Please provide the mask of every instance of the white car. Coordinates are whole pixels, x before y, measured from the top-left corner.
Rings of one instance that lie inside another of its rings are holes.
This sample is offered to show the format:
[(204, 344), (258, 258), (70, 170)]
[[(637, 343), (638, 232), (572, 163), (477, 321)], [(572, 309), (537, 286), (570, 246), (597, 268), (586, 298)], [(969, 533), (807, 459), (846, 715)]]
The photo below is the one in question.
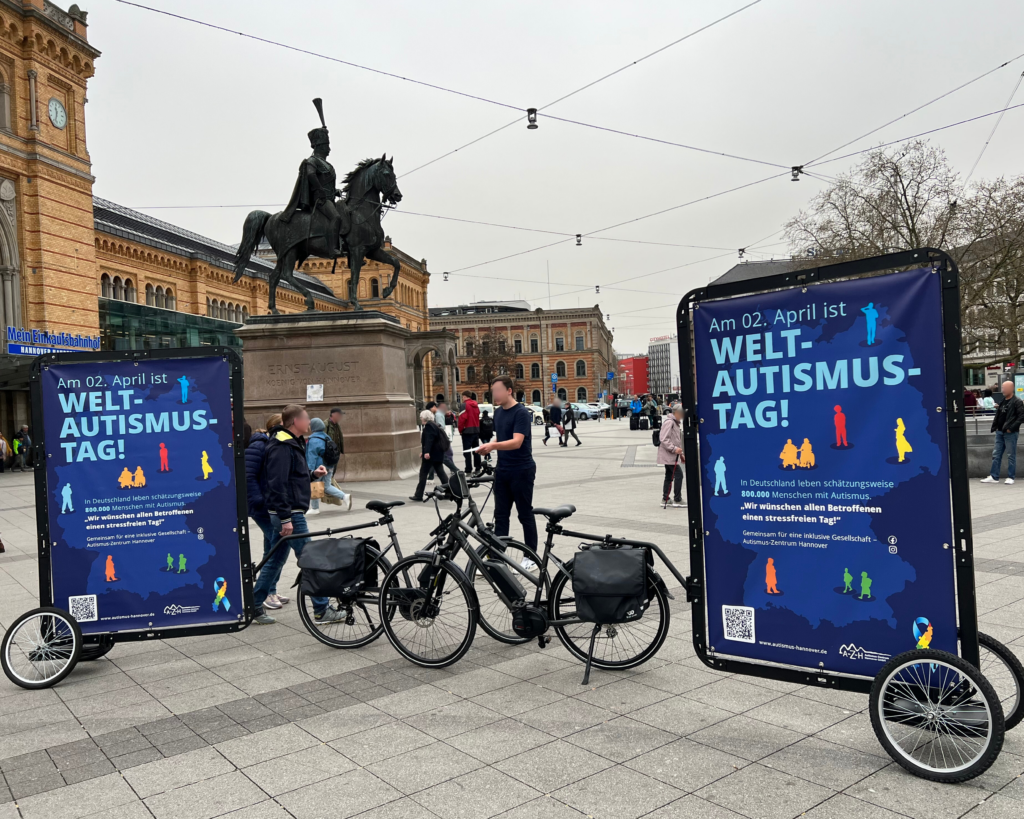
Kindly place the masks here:
[[(543, 425), (544, 421), (542, 408), (538, 406), (524, 403), (523, 406), (533, 414), (533, 425)], [(485, 409), (493, 420), (494, 414), (494, 408), (492, 404), (484, 403), (478, 404), (481, 415)]]

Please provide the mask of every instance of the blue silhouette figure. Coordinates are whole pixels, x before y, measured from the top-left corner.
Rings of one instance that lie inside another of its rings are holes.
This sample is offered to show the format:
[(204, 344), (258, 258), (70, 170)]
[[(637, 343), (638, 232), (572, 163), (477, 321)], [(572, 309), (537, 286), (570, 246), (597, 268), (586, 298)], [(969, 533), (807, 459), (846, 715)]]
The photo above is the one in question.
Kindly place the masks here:
[(61, 491), (62, 503), (61, 513), (74, 512), (72, 500), (72, 488), (70, 483), (66, 483)]
[(866, 315), (867, 337), (867, 344), (871, 347), (875, 342), (877, 319), (879, 315), (878, 310), (873, 307), (873, 302), (869, 302), (869, 304), (860, 310)]
[(185, 375), (176, 380), (181, 386), (182, 404), (186, 404), (188, 400), (188, 396), (189, 384), (188, 379)]
[(715, 485), (714, 495), (718, 496), (720, 487), (723, 495), (728, 494), (725, 475), (726, 471), (726, 466), (724, 456), (720, 456), (714, 466), (714, 470), (716, 478)]

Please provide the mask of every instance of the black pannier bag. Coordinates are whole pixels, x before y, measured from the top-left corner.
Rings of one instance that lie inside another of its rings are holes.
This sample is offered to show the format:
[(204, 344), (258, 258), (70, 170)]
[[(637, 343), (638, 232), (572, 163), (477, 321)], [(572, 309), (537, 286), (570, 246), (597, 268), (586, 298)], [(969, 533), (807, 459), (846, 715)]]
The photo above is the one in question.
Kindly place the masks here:
[[(297, 563), (301, 571), (295, 585), (300, 585), (300, 592), (311, 596), (326, 597), (352, 597), (361, 591), (367, 582), (366, 545), (373, 542), (368, 538), (342, 537), (315, 540), (307, 543), (303, 548)], [(368, 574), (376, 575), (375, 567)]]
[(582, 621), (605, 625), (624, 623), (639, 619), (649, 604), (647, 589), (647, 550), (634, 548), (601, 549), (597, 544), (582, 549), (574, 558), (572, 582), (578, 616)]

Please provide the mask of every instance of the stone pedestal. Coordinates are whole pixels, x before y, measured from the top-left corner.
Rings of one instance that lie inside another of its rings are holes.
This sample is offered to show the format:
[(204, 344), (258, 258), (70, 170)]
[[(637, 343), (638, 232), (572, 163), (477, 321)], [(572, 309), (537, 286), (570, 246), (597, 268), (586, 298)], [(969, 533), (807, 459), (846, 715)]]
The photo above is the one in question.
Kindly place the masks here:
[[(292, 403), (305, 405), (311, 415), (326, 420), (331, 407), (341, 407), (345, 454), (341, 456), (336, 474), (338, 482), (380, 480), (410, 477), (418, 471), (420, 444), (413, 397), (409, 394), (405, 345), (412, 334), (391, 317), (375, 311), (350, 313), (307, 313), (288, 315), (251, 317), (245, 326), (235, 331), (243, 341), (244, 407), (246, 420), (254, 429), (264, 427), (267, 416)], [(323, 385), (323, 400), (307, 401), (307, 387)]]

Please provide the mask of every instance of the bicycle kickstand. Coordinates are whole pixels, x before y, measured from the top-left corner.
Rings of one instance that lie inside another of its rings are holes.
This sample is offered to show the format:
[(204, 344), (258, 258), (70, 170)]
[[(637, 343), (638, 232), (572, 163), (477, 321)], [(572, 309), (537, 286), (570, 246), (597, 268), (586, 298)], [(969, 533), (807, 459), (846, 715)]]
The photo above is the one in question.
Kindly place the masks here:
[(584, 676), (581, 685), (587, 686), (589, 683), (594, 647), (596, 642), (596, 638), (600, 632), (601, 627), (598, 623), (594, 628), (592, 632)]

